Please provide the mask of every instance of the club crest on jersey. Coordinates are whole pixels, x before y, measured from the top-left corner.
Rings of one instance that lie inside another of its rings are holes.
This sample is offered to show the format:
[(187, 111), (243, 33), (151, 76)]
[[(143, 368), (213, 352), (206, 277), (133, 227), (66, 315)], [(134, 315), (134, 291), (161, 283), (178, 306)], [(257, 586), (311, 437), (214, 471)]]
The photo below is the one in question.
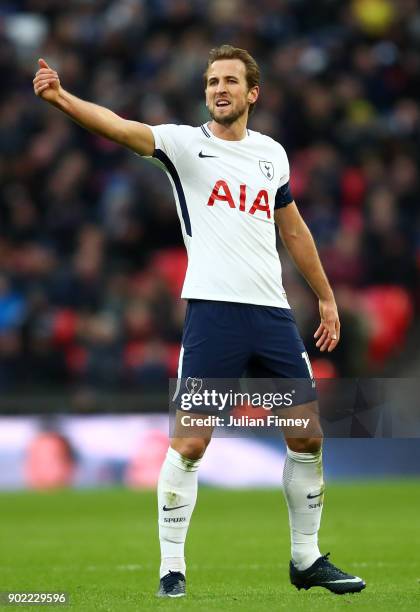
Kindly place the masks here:
[(259, 160), (259, 166), (261, 171), (265, 177), (271, 181), (273, 179), (274, 175), (274, 166), (272, 162), (263, 160)]

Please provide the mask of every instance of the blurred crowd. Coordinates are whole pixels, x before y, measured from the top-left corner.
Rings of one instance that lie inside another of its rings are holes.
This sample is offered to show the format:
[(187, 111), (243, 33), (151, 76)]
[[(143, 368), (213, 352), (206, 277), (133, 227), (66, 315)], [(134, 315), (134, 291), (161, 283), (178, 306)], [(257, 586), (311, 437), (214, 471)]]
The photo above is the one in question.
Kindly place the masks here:
[(106, 106), (125, 117), (151, 124), (182, 123), (197, 125), (207, 120), (202, 75), (210, 48), (225, 42), (248, 49), (262, 66), (262, 93), (249, 126), (282, 142), (290, 158), (292, 192), (318, 244), (324, 266), (337, 294), (343, 326), (343, 340), (336, 352), (321, 359), (314, 346), (313, 334), (317, 325), (317, 303), (279, 245), (287, 291), (318, 376), (353, 376), (383, 372), (389, 362), (402, 351), (420, 304), (417, 280), (420, 263), (419, 169), (420, 133), (420, 6), (418, 0), (259, 0), (68, 0), (3, 0), (0, 9), (0, 68), (3, 75), (0, 105), (0, 390), (37, 386), (98, 385), (107, 388), (141, 389), (165, 382), (176, 373), (185, 305), (179, 298), (186, 261), (170, 185), (159, 170), (132, 153), (87, 132), (34, 96), (31, 83), (41, 55), (59, 72), (62, 86), (80, 97)]

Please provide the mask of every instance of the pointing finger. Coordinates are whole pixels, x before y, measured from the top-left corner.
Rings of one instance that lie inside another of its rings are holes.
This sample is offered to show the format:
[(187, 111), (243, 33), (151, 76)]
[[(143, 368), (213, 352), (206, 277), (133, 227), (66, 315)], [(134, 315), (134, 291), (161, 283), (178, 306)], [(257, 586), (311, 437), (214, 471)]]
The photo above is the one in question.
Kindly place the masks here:
[(42, 58), (39, 58), (38, 62), (40, 67), (41, 68), (45, 68), (49, 69), (50, 68), (46, 61)]

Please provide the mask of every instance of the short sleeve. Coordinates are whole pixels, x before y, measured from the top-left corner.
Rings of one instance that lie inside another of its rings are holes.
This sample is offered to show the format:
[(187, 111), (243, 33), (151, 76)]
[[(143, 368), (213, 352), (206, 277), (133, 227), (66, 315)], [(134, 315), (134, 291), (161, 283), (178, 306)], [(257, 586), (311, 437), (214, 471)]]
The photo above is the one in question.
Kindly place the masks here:
[(163, 155), (174, 163), (175, 163), (180, 154), (184, 152), (188, 143), (188, 137), (186, 133), (185, 126), (181, 126), (173, 124), (164, 124), (156, 126), (149, 126), (153, 133), (155, 142), (155, 148), (154, 157), (158, 158)]
[(278, 186), (279, 188), (290, 181), (290, 169), (288, 157), (285, 150), (281, 145), (277, 143), (279, 147), (279, 152), (280, 176)]
[(294, 199), (291, 192), (290, 185), (290, 168), (288, 158), (284, 148), (280, 146), (280, 160), (281, 174), (275, 199), (275, 203), (274, 208), (276, 209), (284, 207), (293, 202)]

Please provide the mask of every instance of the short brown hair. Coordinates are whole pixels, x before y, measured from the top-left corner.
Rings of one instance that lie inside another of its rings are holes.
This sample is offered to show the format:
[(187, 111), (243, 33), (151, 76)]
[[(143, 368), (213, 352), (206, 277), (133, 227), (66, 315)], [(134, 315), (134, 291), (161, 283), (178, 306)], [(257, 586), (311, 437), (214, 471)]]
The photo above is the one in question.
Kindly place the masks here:
[[(229, 59), (238, 59), (244, 63), (246, 71), (246, 78), (249, 91), (253, 87), (260, 85), (260, 69), (255, 59), (246, 50), (225, 44), (211, 50), (209, 54), (207, 66), (203, 76), (205, 89), (207, 86), (208, 71), (210, 67), (215, 61)], [(249, 105), (249, 115), (253, 112), (256, 102)]]

